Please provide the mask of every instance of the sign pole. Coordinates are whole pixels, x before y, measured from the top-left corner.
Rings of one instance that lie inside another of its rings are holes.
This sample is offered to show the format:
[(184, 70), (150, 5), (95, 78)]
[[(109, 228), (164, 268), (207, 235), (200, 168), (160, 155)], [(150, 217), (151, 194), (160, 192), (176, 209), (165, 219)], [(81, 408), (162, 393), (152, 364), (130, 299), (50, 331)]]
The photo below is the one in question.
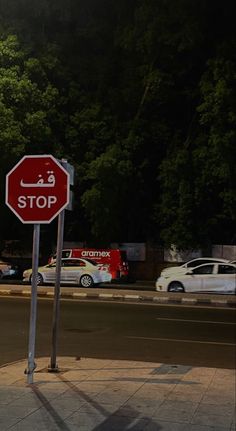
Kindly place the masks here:
[(33, 374), (36, 367), (35, 360), (35, 349), (36, 327), (37, 303), (37, 281), (38, 271), (39, 249), (40, 228), (40, 224), (34, 224), (33, 239), (32, 264), (32, 272), (31, 295), (31, 299), (30, 322), (29, 334), (28, 357), (28, 366), (25, 372), (27, 375), (27, 380), (28, 384), (33, 384)]
[(58, 333), (59, 319), (59, 311), (60, 289), (61, 267), (62, 250), (63, 246), (64, 224), (65, 210), (62, 210), (58, 217), (58, 227), (57, 244), (57, 248), (56, 257), (57, 255), (56, 264), (56, 275), (55, 280), (54, 297), (53, 316), (52, 337), (52, 341), (51, 360), (50, 365), (48, 368), (48, 372), (58, 372), (58, 366), (56, 362), (57, 346)]
[[(28, 359), (28, 365), (25, 371), (27, 377), (28, 383), (33, 383), (33, 372), (36, 367), (35, 360), (35, 345), (36, 325), (37, 303), (37, 287), (38, 271), (39, 249), (40, 223), (49, 223), (59, 214), (62, 237), (63, 238), (64, 210), (68, 205), (70, 201), (70, 174), (67, 168), (73, 172), (73, 167), (64, 160), (60, 161), (56, 159), (51, 155), (25, 155), (11, 170), (6, 176), (6, 204), (24, 224), (34, 224), (32, 260), (32, 273), (30, 323), (29, 334)], [(56, 347), (57, 327), (59, 304), (61, 259), (58, 259), (57, 274), (57, 279), (55, 293), (55, 309), (52, 366), (56, 368), (56, 356), (55, 358)], [(60, 249), (58, 249), (58, 256), (61, 255)]]

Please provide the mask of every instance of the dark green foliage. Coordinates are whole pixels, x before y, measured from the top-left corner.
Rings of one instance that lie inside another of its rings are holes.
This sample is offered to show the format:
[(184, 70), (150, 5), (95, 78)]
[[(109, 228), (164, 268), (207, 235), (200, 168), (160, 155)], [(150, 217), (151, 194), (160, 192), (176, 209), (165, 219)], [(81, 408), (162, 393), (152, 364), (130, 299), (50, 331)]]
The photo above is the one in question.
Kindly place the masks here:
[[(236, 174), (236, 147), (235, 138), (236, 100), (235, 93), (236, 59), (235, 2), (228, 0), (227, 6), (220, 1), (165, 0), (45, 0), (39, 2), (27, 0), (0, 0), (0, 108), (1, 196), (4, 188), (4, 175), (24, 154), (51, 153), (58, 157), (64, 157), (75, 166), (76, 175), (74, 211), (66, 216), (66, 239), (71, 240), (97, 242), (105, 245), (111, 242), (157, 240), (167, 245), (174, 244), (180, 248), (205, 246), (211, 243), (235, 242)], [(1, 218), (8, 227), (13, 225), (12, 219), (8, 222), (9, 211), (1, 203)], [(21, 236), (18, 222), (11, 231), (12, 237)], [(9, 237), (9, 227), (6, 235), (3, 227), (0, 238)]]

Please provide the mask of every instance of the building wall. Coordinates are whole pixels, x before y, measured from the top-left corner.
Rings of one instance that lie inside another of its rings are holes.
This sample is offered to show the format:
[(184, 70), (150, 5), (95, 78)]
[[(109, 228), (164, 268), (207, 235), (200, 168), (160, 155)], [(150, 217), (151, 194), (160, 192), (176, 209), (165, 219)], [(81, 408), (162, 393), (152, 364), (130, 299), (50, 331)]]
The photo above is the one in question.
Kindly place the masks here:
[(236, 246), (234, 245), (213, 245), (212, 248), (212, 256), (216, 258), (224, 258), (228, 260), (236, 260)]
[[(157, 244), (145, 243), (123, 243), (116, 246), (125, 250), (126, 250), (129, 262), (130, 273), (131, 279), (142, 280), (154, 280), (159, 276), (162, 269), (169, 266), (177, 265), (197, 257), (205, 256), (223, 258), (230, 260), (236, 260), (236, 246), (226, 245), (213, 245), (211, 251), (207, 253), (204, 253), (200, 250), (194, 250), (190, 251), (188, 250), (179, 252), (174, 248), (167, 250)], [(136, 251), (143, 249), (140, 252)], [(132, 255), (132, 250), (134, 251)]]
[[(131, 279), (136, 280), (155, 280), (164, 266), (164, 251), (163, 247), (154, 244), (146, 243), (142, 243), (142, 251), (138, 252), (137, 253), (138, 243), (136, 249), (136, 253), (134, 253), (132, 257), (129, 251), (131, 247), (129, 243), (121, 244), (119, 248), (126, 250), (129, 263), (130, 275)], [(133, 249), (135, 249), (133, 242), (132, 244)], [(136, 254), (136, 260), (134, 259)]]

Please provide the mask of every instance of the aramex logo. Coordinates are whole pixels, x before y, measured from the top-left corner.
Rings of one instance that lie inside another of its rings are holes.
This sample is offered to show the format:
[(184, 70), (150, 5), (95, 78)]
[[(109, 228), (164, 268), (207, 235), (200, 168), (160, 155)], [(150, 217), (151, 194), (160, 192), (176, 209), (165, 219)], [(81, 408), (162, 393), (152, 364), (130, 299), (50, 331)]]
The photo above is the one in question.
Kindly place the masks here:
[(108, 251), (82, 251), (81, 255), (83, 256), (81, 257), (110, 257), (110, 252)]

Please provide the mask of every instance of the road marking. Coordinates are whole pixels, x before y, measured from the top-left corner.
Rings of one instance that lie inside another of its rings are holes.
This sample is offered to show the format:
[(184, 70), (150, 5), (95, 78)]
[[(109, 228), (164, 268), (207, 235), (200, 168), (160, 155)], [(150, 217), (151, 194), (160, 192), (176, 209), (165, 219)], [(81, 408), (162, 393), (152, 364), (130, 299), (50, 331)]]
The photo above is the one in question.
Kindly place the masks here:
[(191, 343), (208, 344), (217, 345), (232, 346), (236, 346), (236, 344), (234, 343), (229, 343), (213, 342), (209, 341), (193, 340), (178, 339), (162, 338), (147, 337), (129, 336), (125, 336), (125, 338), (134, 339), (146, 340), (155, 341), (163, 341), (174, 342)]
[(175, 318), (163, 318), (157, 317), (156, 320), (171, 321), (183, 322), (194, 323), (214, 324), (231, 325), (235, 325), (235, 322), (230, 322), (212, 321), (194, 320), (181, 319)]

